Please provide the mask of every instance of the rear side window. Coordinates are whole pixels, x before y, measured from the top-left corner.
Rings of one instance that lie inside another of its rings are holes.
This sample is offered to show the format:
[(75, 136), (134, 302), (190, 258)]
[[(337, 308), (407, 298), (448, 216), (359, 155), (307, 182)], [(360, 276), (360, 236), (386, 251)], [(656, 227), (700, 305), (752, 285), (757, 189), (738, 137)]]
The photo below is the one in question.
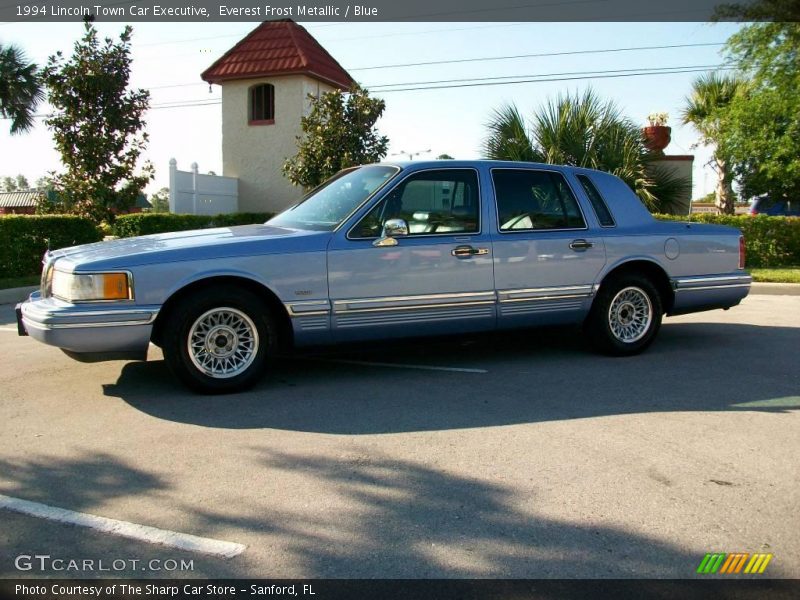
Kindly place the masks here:
[(576, 199), (562, 175), (558, 172), (511, 169), (492, 169), (492, 175), (496, 197), (500, 231), (548, 230), (561, 229), (582, 229), (586, 227)]
[(584, 175), (576, 175), (588, 197), (595, 213), (601, 226), (606, 227), (616, 226), (614, 220), (605, 202), (597, 189), (590, 179)]

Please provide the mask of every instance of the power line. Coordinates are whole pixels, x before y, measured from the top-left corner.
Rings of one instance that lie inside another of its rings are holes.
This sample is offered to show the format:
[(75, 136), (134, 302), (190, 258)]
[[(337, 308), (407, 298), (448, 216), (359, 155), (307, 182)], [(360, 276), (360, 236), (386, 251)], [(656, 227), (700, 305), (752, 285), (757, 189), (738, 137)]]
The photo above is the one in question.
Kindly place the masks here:
[[(725, 64), (721, 65), (703, 65), (647, 68), (624, 70), (610, 70), (590, 72), (554, 73), (548, 74), (507, 76), (506, 79), (515, 79), (510, 81), (505, 80), (499, 81), (494, 78), (466, 78), (458, 80), (440, 80), (426, 83), (430, 85), (421, 85), (425, 82), (413, 82), (389, 84), (395, 86), (412, 86), (392, 89), (378, 90), (379, 94), (398, 92), (449, 89), (469, 87), (481, 87), (533, 83), (541, 83), (561, 81), (570, 81), (627, 77), (667, 75), (699, 72), (732, 70), (734, 67)], [(222, 103), (221, 99), (207, 99), (201, 100), (165, 102), (151, 105), (148, 110), (198, 107), (218, 105)], [(34, 118), (48, 118), (50, 114), (36, 114)]]
[[(498, 81), (525, 78), (533, 78), (599, 74), (622, 73), (645, 71), (657, 72), (662, 71), (668, 71), (676, 69), (693, 69), (702, 70), (706, 69), (711, 70), (725, 65), (688, 65), (684, 66), (620, 69), (613, 69), (597, 71), (579, 71), (548, 73), (524, 75), (516, 75), (485, 77), (474, 77), (425, 81), (407, 82), (391, 84), (377, 84), (365, 87), (371, 90), (378, 88), (388, 88), (400, 86), (417, 86), (452, 83), (494, 81)], [(376, 90), (378, 91), (390, 91), (388, 90)]]
[(708, 43), (698, 43), (632, 47), (554, 52), (488, 57), (480, 57), (464, 59), (456, 59), (410, 63), (401, 63), (364, 67), (349, 68), (350, 71), (359, 71), (394, 68), (401, 68), (421, 66), (479, 62), (516, 59), (576, 55), (610, 53), (647, 50), (656, 50), (681, 48), (717, 46), (723, 46), (725, 42), (710, 42)]
[[(644, 50), (657, 50), (681, 48), (721, 46), (725, 44), (721, 42), (709, 42), (705, 43), (676, 44), (632, 47), (592, 49), (562, 52), (552, 52), (507, 56), (476, 57), (467, 59), (458, 59), (413, 63), (399, 63), (388, 65), (353, 68), (346, 69), (350, 71), (366, 70), (447, 64), (505, 60), (524, 58), (595, 54), (637, 51)], [(199, 81), (157, 86), (141, 86), (147, 89), (160, 89), (208, 85), (204, 82)], [(367, 86), (371, 89), (377, 87), (397, 85), (410, 85), (406, 83), (401, 84), (387, 84)]]
[[(447, 89), (470, 87), (494, 86), (515, 84), (565, 81), (595, 79), (617, 78), (639, 76), (666, 75), (686, 73), (706, 72), (710, 69), (688, 69), (665, 72), (644, 71), (635, 73), (625, 73), (602, 75), (602, 74), (587, 76), (564, 77), (545, 79), (528, 79), (513, 81), (466, 83), (460, 84), (451, 84), (439, 86), (419, 87), (413, 87), (383, 90), (376, 92), (380, 94), (405, 91), (413, 91)], [(720, 71), (733, 70), (733, 67), (720, 67), (713, 70)]]

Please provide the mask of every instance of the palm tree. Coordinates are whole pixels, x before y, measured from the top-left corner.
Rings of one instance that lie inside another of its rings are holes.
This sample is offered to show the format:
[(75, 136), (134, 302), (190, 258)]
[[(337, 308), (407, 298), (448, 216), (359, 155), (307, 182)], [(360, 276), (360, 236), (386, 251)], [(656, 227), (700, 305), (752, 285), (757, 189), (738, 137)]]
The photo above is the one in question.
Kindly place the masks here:
[(554, 100), (548, 100), (533, 116), (529, 127), (515, 105), (507, 105), (495, 111), (488, 125), (489, 134), (484, 144), (484, 153), (487, 158), (499, 160), (527, 161), (578, 166), (606, 171), (617, 175), (629, 185), (651, 211), (666, 212), (677, 204), (681, 196), (688, 192), (688, 183), (651, 164), (656, 157), (646, 149), (640, 128), (622, 115), (620, 109), (611, 101), (602, 101), (591, 89), (581, 94), (561, 94)]
[(45, 97), (41, 86), (36, 64), (27, 62), (23, 52), (18, 48), (12, 45), (4, 46), (0, 44), (0, 115), (11, 120), (10, 133), (15, 134), (29, 130), (33, 125), (33, 117), (36, 106)]
[(734, 214), (734, 199), (732, 187), (732, 177), (725, 155), (721, 129), (721, 117), (726, 108), (743, 87), (743, 81), (736, 76), (722, 75), (712, 72), (699, 77), (693, 82), (691, 94), (686, 99), (682, 115), (683, 124), (692, 124), (701, 136), (699, 143), (706, 146), (715, 145), (713, 159), (717, 174), (716, 205), (723, 214)]

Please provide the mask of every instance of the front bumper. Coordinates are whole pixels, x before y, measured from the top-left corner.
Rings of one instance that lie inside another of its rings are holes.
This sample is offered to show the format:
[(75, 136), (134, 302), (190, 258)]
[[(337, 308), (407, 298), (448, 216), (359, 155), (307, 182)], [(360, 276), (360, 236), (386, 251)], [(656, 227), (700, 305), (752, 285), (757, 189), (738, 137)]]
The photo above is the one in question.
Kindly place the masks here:
[(28, 300), (17, 306), (18, 327), (20, 335), (28, 335), (40, 342), (61, 348), (71, 354), (106, 354), (113, 355), (122, 353), (145, 354), (150, 341), (153, 325), (160, 307), (110, 303), (72, 304), (53, 298), (42, 299), (39, 292), (34, 292)]

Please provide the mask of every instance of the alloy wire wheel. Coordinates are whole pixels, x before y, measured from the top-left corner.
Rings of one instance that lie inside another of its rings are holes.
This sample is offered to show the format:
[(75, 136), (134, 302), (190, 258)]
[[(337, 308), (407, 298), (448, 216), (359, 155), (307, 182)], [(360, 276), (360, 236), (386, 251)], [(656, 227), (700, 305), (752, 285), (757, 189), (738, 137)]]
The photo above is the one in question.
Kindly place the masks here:
[(664, 310), (661, 295), (651, 280), (642, 273), (623, 273), (617, 275), (613, 275), (602, 282), (585, 323), (585, 331), (594, 347), (605, 354), (620, 356), (627, 356), (640, 353), (652, 343), (660, 328)]
[(200, 316), (191, 327), (188, 338), (188, 353), (196, 368), (212, 378), (223, 379), (234, 377), (244, 372), (252, 363), (258, 351), (259, 339), (257, 328), (251, 319), (243, 312), (231, 307), (222, 307), (209, 310)]
[(631, 286), (620, 290), (613, 299), (608, 311), (608, 321), (611, 332), (618, 340), (624, 343), (633, 343), (643, 338), (647, 333), (651, 323), (653, 310), (651, 302), (647, 294), (640, 288)]
[(278, 327), (269, 307), (263, 298), (240, 286), (213, 286), (209, 287), (193, 291), (170, 307), (163, 317), (164, 328), (162, 336), (164, 356), (172, 372), (189, 388), (202, 394), (218, 394), (240, 391), (253, 386), (264, 374), (277, 350)]

